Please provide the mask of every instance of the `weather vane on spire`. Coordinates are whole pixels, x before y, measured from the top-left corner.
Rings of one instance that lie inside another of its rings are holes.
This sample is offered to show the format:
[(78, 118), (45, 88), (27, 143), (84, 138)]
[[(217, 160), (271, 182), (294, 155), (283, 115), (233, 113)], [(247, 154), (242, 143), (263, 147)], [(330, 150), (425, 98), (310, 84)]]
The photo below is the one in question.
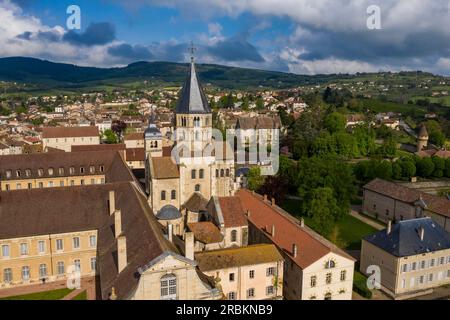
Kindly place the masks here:
[(194, 56), (195, 52), (197, 49), (194, 45), (193, 41), (191, 41), (190, 45), (189, 50), (191, 57), (191, 62), (194, 62)]

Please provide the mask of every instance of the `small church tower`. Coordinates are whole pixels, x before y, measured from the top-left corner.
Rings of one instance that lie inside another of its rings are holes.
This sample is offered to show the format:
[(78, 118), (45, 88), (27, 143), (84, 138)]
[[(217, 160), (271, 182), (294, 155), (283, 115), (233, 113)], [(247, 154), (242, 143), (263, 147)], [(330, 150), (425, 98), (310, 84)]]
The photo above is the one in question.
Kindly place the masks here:
[(425, 125), (422, 125), (418, 136), (417, 145), (417, 152), (419, 152), (421, 151), (428, 146), (428, 142), (429, 136)]
[(146, 159), (149, 159), (151, 157), (162, 157), (162, 135), (160, 131), (156, 126), (154, 113), (152, 111), (149, 121), (149, 125), (144, 133), (145, 145), (145, 149)]

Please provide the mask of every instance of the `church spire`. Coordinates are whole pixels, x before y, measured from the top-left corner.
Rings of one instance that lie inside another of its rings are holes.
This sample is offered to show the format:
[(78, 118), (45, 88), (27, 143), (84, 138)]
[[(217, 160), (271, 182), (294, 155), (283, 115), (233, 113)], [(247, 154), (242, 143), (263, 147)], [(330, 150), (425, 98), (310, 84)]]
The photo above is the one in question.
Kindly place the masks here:
[(191, 58), (190, 67), (187, 78), (182, 88), (181, 95), (176, 108), (176, 113), (181, 114), (200, 114), (211, 113), (206, 97), (203, 92), (202, 87), (198, 79), (195, 66), (194, 58), (194, 54), (196, 50), (192, 42), (189, 50)]

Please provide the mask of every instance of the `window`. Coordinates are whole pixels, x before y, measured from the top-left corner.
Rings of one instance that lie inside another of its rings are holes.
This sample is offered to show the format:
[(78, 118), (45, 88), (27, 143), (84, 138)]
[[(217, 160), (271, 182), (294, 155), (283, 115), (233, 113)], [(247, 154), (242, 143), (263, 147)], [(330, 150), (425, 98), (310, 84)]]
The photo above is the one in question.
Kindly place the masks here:
[(404, 288), (406, 287), (406, 280), (404, 279), (402, 279), (402, 282), (401, 287)]
[(335, 267), (335, 263), (334, 261), (330, 259), (330, 260), (327, 261), (326, 265), (326, 269), (330, 269)]
[(74, 167), (70, 167), (69, 169), (69, 173), (72, 175), (75, 174), (75, 168)]
[(28, 253), (28, 244), (26, 243), (21, 243), (20, 246), (20, 254), (23, 255), (27, 255)]
[(5, 270), (4, 268), (3, 275), (3, 280), (5, 283), (9, 283), (12, 282), (12, 269), (10, 268), (6, 268)]
[(90, 166), (90, 170), (89, 168), (91, 174), (95, 173), (95, 167), (94, 166)]
[(219, 169), (216, 169), (216, 177), (219, 177)]
[(38, 169), (38, 176), (41, 177), (43, 176), (44, 172), (44, 170), (42, 169)]
[(430, 260), (430, 267), (434, 267), (435, 265), (435, 259), (434, 258)]
[(39, 269), (39, 277), (40, 279), (48, 277), (47, 276), (47, 268), (46, 264), (40, 264)]
[(60, 187), (64, 187), (64, 182), (62, 179), (60, 182)]
[(89, 241), (90, 247), (95, 247), (97, 244), (96, 235), (92, 235), (89, 237)]
[(226, 176), (229, 177), (230, 175), (230, 170), (228, 169), (226, 169)]
[(176, 299), (177, 293), (177, 285), (176, 276), (171, 274), (162, 277), (160, 282), (161, 288), (161, 299), (168, 300)]
[(172, 190), (171, 193), (171, 199), (174, 200), (176, 199), (176, 190)]
[(224, 169), (221, 169), (220, 172), (220, 176), (223, 177), (224, 177)]
[(45, 241), (39, 241), (38, 244), (38, 252), (40, 253), (44, 253), (45, 251)]
[(315, 276), (311, 276), (310, 281), (310, 285), (311, 287), (315, 287), (317, 284), (317, 277)]
[(254, 270), (250, 270), (249, 273), (249, 278), (252, 279), (253, 279), (255, 275), (255, 271)]
[(61, 262), (61, 261), (57, 263), (57, 271), (58, 275), (61, 275), (65, 273), (65, 269), (64, 262)]
[(71, 186), (74, 186), (75, 185), (75, 181), (73, 180), (71, 180), (70, 183)]
[(415, 262), (413, 262), (411, 266), (412, 271), (415, 271), (417, 267), (417, 263)]
[(83, 174), (85, 173), (85, 171), (84, 167), (80, 167), (80, 173)]
[(407, 264), (403, 264), (402, 267), (402, 271), (403, 273), (407, 272), (408, 268), (408, 265)]
[(236, 230), (232, 230), (231, 233), (231, 240), (232, 242), (236, 242), (237, 240), (237, 232)]
[(166, 200), (166, 192), (165, 191), (161, 191), (161, 200), (164, 201)]
[(10, 185), (8, 184), (6, 184), (6, 190), (9, 191), (10, 189)]
[(53, 187), (54, 185), (53, 181), (49, 181), (48, 186), (49, 187)]
[(29, 280), (30, 276), (30, 270), (28, 266), (23, 266), (22, 269), (22, 280)]
[(43, 187), (43, 182), (39, 182), (38, 185), (39, 188), (43, 188), (44, 186)]
[(102, 172), (103, 174), (104, 170), (104, 166), (100, 166), (100, 172)]
[(326, 276), (326, 284), (331, 284), (332, 280), (332, 275), (331, 273), (327, 273)]
[(195, 185), (195, 190), (196, 192), (200, 192), (200, 184), (196, 184), (198, 185)]
[(228, 295), (228, 300), (236, 300), (236, 293), (234, 292), (229, 292)]
[(443, 265), (445, 262), (445, 257), (440, 257), (439, 262), (440, 265)]
[(73, 240), (73, 247), (74, 249), (78, 249), (80, 246), (80, 238), (78, 237), (74, 237)]
[(16, 189), (19, 190), (21, 189), (21, 183), (17, 183), (16, 185)]
[(32, 189), (32, 183), (28, 183), (28, 189)]
[(54, 172), (53, 168), (49, 168), (48, 171), (48, 173), (51, 177), (54, 173)]
[(61, 166), (58, 170), (58, 172), (60, 176), (64, 175), (64, 168), (62, 167)]
[(199, 172), (199, 179), (203, 179), (204, 177), (204, 169), (200, 169)]
[(229, 276), (229, 281), (231, 282), (235, 281), (235, 274), (234, 273), (230, 273)]
[(75, 259), (77, 260), (74, 260), (74, 263), (75, 271), (80, 272), (81, 272), (81, 261), (79, 259)]
[(31, 170), (30, 169), (26, 169), (25, 171), (25, 175), (28, 177), (32, 176), (31, 175)]
[(56, 250), (60, 251), (63, 250), (63, 240), (61, 239), (57, 239), (56, 242)]
[(275, 269), (274, 267), (270, 267), (266, 269), (266, 276), (273, 276), (275, 273)]
[(11, 170), (7, 170), (6, 173), (6, 178), (11, 178), (12, 172)]
[(324, 299), (325, 300), (332, 300), (332, 294), (329, 292), (325, 294)]
[(196, 170), (195, 169), (191, 171), (191, 177), (192, 179), (196, 179)]
[(9, 245), (2, 245), (2, 257), (9, 257), (10, 255), (10, 249)]
[(434, 277), (432, 273), (431, 272), (428, 276), (428, 281), (431, 282), (432, 282)]
[(96, 257), (92, 257), (90, 260), (90, 263), (91, 271), (96, 271)]
[(424, 282), (424, 276), (423, 275), (419, 277), (419, 284), (423, 284)]
[(424, 260), (422, 260), (420, 264), (420, 268), (423, 269), (427, 268), (426, 267), (426, 261)]
[(340, 279), (341, 281), (345, 281), (346, 279), (346, 270), (342, 270), (340, 274)]
[(254, 298), (255, 296), (255, 289), (253, 288), (249, 289), (247, 291), (247, 298)]
[(81, 179), (80, 182), (81, 185), (84, 185), (85, 184), (85, 180), (83, 179)]
[(274, 286), (267, 286), (266, 289), (266, 295), (273, 295), (274, 293)]
[(21, 177), (21, 171), (20, 170), (16, 170), (16, 175), (17, 177)]

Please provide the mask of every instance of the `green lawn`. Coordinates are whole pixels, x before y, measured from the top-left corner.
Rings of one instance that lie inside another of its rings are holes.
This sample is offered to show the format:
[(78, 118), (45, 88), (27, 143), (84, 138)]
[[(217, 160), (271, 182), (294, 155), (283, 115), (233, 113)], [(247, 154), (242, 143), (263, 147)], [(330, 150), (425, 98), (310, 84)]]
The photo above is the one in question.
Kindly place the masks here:
[[(338, 230), (338, 240), (336, 244), (344, 249), (355, 250), (359, 250), (361, 246), (361, 239), (365, 236), (376, 232), (377, 230), (371, 226), (366, 224), (355, 218), (350, 215), (345, 215), (341, 220), (336, 223)], [(294, 216), (298, 218), (302, 218), (302, 214), (299, 211), (299, 200), (291, 200), (287, 199), (284, 204), (282, 208)], [(306, 225), (310, 226), (310, 220), (308, 217), (304, 217)], [(334, 241), (328, 237), (327, 238)]]
[(70, 300), (87, 300), (87, 291), (85, 291), (87, 290), (83, 291), (77, 295), (73, 298)]
[(13, 296), (2, 298), (0, 298), (0, 300), (60, 300), (74, 290), (72, 289), (65, 288), (61, 289), (58, 289), (50, 291), (40, 292), (33, 293), (24, 295)]

